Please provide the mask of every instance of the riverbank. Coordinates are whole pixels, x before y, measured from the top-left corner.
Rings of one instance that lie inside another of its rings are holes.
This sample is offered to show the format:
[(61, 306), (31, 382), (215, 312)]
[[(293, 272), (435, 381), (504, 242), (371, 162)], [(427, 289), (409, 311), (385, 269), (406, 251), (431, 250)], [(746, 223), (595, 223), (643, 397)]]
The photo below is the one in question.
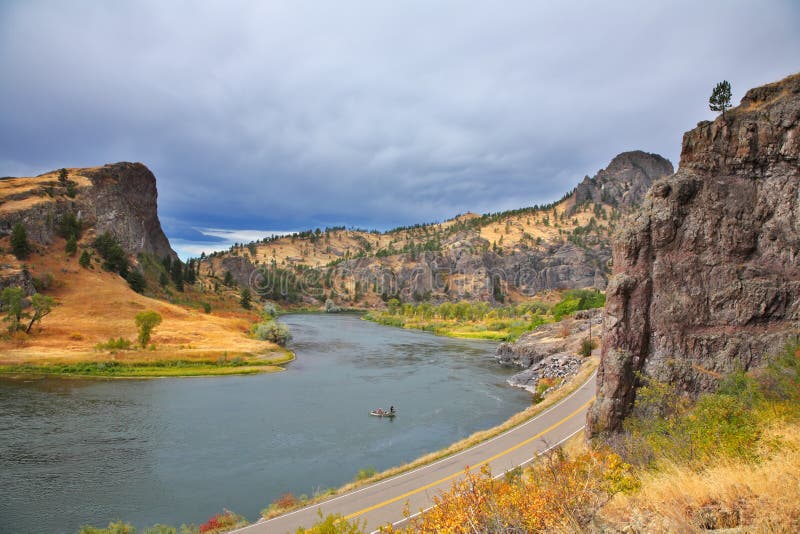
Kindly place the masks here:
[(402, 304), (394, 299), (388, 300), (386, 311), (372, 311), (365, 314), (364, 319), (384, 325), (425, 331), (449, 337), (467, 339), (479, 339), (495, 341), (513, 341), (528, 332), (543, 324), (561, 321), (565, 317), (577, 311), (603, 307), (606, 295), (596, 290), (568, 290), (547, 292), (541, 299), (518, 304), (492, 307), (488, 302), (463, 302), (453, 303), (447, 302), (437, 305), (432, 305), (424, 302), (417, 304)]
[(360, 478), (338, 488), (330, 488), (304, 499), (297, 499), (290, 495), (286, 495), (275, 501), (262, 511), (262, 518), (266, 520), (299, 509), (319, 504), (331, 498), (430, 464), (493, 438), (522, 424), (547, 410), (576, 391), (595, 373), (599, 365), (599, 357), (595, 356), (585, 360), (581, 370), (560, 388), (546, 397), (541, 402), (534, 404), (495, 427), (477, 432), (444, 448), (420, 457), (408, 463), (394, 467), (368, 477)]
[(91, 378), (146, 378), (197, 377), (256, 374), (277, 372), (285, 370), (284, 365), (294, 360), (295, 354), (285, 348), (260, 355), (248, 353), (234, 353), (210, 354), (185, 352), (175, 357), (165, 358), (140, 352), (127, 355), (116, 354), (113, 359), (91, 359), (72, 361), (31, 362), (16, 364), (0, 364), (0, 376), (15, 379), (36, 377)]

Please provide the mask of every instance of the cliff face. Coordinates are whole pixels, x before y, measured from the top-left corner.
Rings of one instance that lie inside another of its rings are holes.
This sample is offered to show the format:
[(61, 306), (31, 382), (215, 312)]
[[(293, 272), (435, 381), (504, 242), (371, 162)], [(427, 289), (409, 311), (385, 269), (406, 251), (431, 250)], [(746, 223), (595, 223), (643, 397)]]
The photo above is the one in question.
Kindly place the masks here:
[(384, 234), (343, 230), (285, 238), (209, 258), (203, 267), (205, 273), (217, 276), (228, 270), (240, 285), (248, 285), (257, 263), (295, 270), (298, 277), (309, 280), (309, 269), (317, 269), (334, 282), (313, 290), (328, 296), (334, 289), (338, 304), (349, 304), (345, 299), (359, 293), (362, 299), (350, 303), (358, 305), (381, 305), (380, 294), (397, 295), (406, 302), (423, 298), (435, 303), (462, 299), (495, 302), (500, 298), (524, 298), (545, 290), (588, 287), (605, 288), (611, 256), (609, 230), (619, 214), (640, 203), (647, 188), (653, 181), (672, 172), (672, 165), (660, 156), (637, 151), (620, 154), (594, 177), (585, 179), (573, 193), (554, 205), (483, 216), (468, 214), (441, 224), (420, 226)]
[(695, 393), (714, 388), (719, 374), (760, 365), (766, 356), (781, 349), (786, 340), (800, 325), (800, 146), (800, 74), (747, 92), (740, 105), (712, 122), (703, 122), (684, 135), (679, 172), (656, 183), (650, 190), (641, 210), (629, 219), (613, 242), (614, 269), (607, 290), (602, 357), (598, 377), (597, 399), (587, 419), (591, 433), (618, 430), (635, 399), (637, 371), (675, 385), (678, 390)]
[(574, 195), (577, 205), (586, 202), (602, 202), (627, 208), (638, 208), (644, 198), (647, 191), (656, 179), (673, 174), (674, 170), (670, 161), (656, 154), (652, 154), (641, 151), (632, 151), (619, 154), (610, 163), (607, 168), (599, 170), (597, 175), (591, 178), (587, 176), (576, 188)]
[(30, 240), (45, 245), (50, 244), (56, 236), (58, 222), (66, 213), (73, 213), (82, 220), (84, 229), (93, 229), (96, 235), (108, 231), (116, 235), (125, 251), (132, 256), (142, 252), (155, 254), (161, 257), (167, 255), (176, 256), (162, 230), (157, 213), (157, 200), (156, 179), (150, 170), (141, 163), (127, 163), (123, 162), (94, 168), (68, 170), (68, 178), (74, 183), (75, 189), (74, 199), (67, 195), (63, 184), (59, 182), (56, 171), (32, 178), (11, 178), (0, 181), (0, 236), (10, 234), (12, 226), (20, 221), (25, 227)]

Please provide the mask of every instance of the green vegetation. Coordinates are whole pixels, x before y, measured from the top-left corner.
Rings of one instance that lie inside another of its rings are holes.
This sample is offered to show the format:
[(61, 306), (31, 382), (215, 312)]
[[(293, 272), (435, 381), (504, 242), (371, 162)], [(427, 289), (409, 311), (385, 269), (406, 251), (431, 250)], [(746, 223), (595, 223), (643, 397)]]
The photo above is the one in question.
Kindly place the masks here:
[(25, 295), (22, 288), (11, 286), (3, 289), (0, 299), (2, 306), (2, 311), (6, 314), (3, 320), (9, 323), (8, 329), (9, 333), (13, 333), (21, 329), (21, 320), (26, 317), (24, 311), (24, 299)]
[[(199, 527), (194, 525), (182, 525), (178, 528), (159, 524), (144, 529), (141, 534), (221, 534), (230, 530), (246, 526), (248, 522), (244, 517), (229, 510), (225, 510), (213, 516)], [(137, 534), (137, 529), (130, 524), (118, 521), (109, 523), (105, 529), (91, 526), (82, 526), (77, 534)]]
[(551, 307), (542, 302), (536, 301), (514, 305), (492, 307), (488, 302), (447, 302), (437, 305), (424, 302), (418, 304), (402, 303), (396, 298), (387, 299), (387, 311), (367, 313), (364, 318), (384, 325), (424, 330), (440, 335), (474, 339), (485, 339), (501, 341), (511, 341), (545, 323), (562, 320), (566, 316), (580, 310), (602, 307), (605, 302), (605, 295), (595, 290), (568, 290), (563, 292), (561, 301)]
[(23, 224), (18, 222), (13, 226), (10, 241), (12, 252), (18, 260), (26, 259), (30, 254), (33, 249), (28, 241), (26, 229)]
[(83, 250), (79, 258), (79, 265), (84, 268), (90, 268), (91, 264), (91, 256), (90, 254), (87, 250)]
[[(114, 360), (71, 363), (0, 365), (0, 375), (84, 377), (121, 378), (144, 378), (243, 375), (281, 371), (281, 366), (295, 358), (291, 352), (287, 351), (271, 359), (244, 353), (231, 357), (211, 357), (196, 360), (182, 359), (158, 359), (143, 361), (120, 361)], [(96, 345), (97, 350), (110, 350), (113, 354), (119, 350), (128, 350), (132, 348), (130, 341), (121, 338)], [(126, 347), (122, 349), (112, 349), (111, 346)]]
[(138, 293), (143, 294), (147, 286), (145, 278), (141, 271), (137, 269), (133, 269), (129, 271), (126, 279), (129, 285), (132, 290)]
[(111, 338), (106, 342), (102, 342), (95, 345), (95, 350), (100, 351), (110, 351), (114, 353), (121, 350), (132, 350), (132, 342), (129, 340), (122, 337), (118, 338)]
[(625, 432), (615, 446), (625, 459), (635, 465), (656, 468), (665, 461), (699, 469), (723, 456), (737, 460), (757, 461), (758, 445), (765, 426), (779, 419), (800, 420), (800, 344), (792, 342), (783, 353), (772, 359), (767, 368), (750, 373), (736, 372), (724, 378), (714, 393), (705, 393), (694, 401), (677, 391), (668, 384), (651, 379), (640, 378), (645, 384), (638, 390), (633, 413), (625, 422)]
[(135, 321), (138, 331), (138, 339), (140, 346), (144, 348), (149, 343), (153, 329), (161, 323), (162, 319), (161, 315), (154, 311), (150, 310), (139, 312), (135, 317)]
[(371, 466), (366, 468), (360, 469), (355, 476), (354, 481), (361, 481), (369, 479), (376, 475), (377, 473), (376, 469)]
[(40, 293), (36, 293), (31, 298), (31, 306), (33, 309), (33, 314), (25, 332), (29, 334), (34, 324), (41, 324), (41, 319), (51, 313), (55, 303), (54, 299), (52, 297), (46, 296)]
[(291, 335), (286, 325), (277, 322), (273, 320), (268, 320), (253, 325), (252, 330), (253, 336), (258, 339), (264, 341), (269, 341), (277, 344), (283, 346), (291, 339)]
[(731, 88), (730, 83), (726, 80), (724, 80), (715, 86), (709, 99), (709, 108), (713, 111), (721, 111), (724, 119), (726, 109), (730, 107), (731, 103)]
[(243, 309), (250, 310), (252, 307), (252, 299), (251, 292), (249, 288), (243, 288), (240, 293), (240, 304)]
[(103, 259), (103, 268), (108, 271), (119, 273), (122, 277), (126, 277), (128, 273), (129, 265), (128, 259), (117, 238), (109, 232), (106, 232), (96, 237), (93, 244), (98, 253)]
[[(34, 324), (40, 323), (43, 318), (52, 312), (55, 302), (53, 298), (36, 292), (30, 299), (30, 306), (33, 310), (33, 314), (26, 312), (25, 294), (23, 288), (12, 286), (3, 289), (3, 291), (0, 295), (0, 309), (6, 314), (3, 320), (9, 323), (8, 332), (11, 334), (23, 329), (26, 334), (29, 334)], [(31, 319), (26, 327), (23, 326), (22, 319)]]

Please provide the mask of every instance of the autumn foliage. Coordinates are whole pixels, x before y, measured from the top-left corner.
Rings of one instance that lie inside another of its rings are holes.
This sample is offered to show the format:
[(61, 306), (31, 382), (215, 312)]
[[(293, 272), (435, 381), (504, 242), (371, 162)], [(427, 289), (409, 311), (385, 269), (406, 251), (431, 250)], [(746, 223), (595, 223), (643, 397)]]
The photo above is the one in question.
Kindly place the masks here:
[(604, 451), (585, 451), (569, 459), (560, 449), (556, 449), (543, 457), (532, 467), (512, 472), (495, 479), (486, 466), (479, 471), (467, 471), (464, 478), (453, 483), (450, 490), (434, 498), (435, 507), (424, 514), (414, 517), (401, 529), (386, 528), (386, 532), (411, 532), (418, 533), (461, 532), (479, 533), (490, 532), (519, 533), (554, 530), (579, 530), (589, 524), (597, 512), (616, 493), (633, 489), (638, 485), (628, 466), (622, 462), (618, 455)]

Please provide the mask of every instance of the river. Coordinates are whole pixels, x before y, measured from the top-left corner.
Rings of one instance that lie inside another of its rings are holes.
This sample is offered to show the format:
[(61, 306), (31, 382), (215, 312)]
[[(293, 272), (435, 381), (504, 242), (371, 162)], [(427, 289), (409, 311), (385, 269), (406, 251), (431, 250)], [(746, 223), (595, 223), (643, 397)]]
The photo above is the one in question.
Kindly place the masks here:
[[(290, 347), (298, 355), (285, 372), (255, 376), (142, 380), (91, 380), (45, 379), (22, 381), (0, 380), (0, 532), (74, 532), (83, 524), (102, 526), (119, 518), (140, 528), (156, 524), (201, 523), (225, 507), (256, 521), (260, 510), (283, 493), (305, 494), (350, 482), (361, 468), (374, 467), (378, 471), (401, 464), (507, 419), (530, 404), (529, 394), (504, 384), (511, 371), (494, 363), (495, 343), (453, 339), (372, 324), (352, 315), (288, 315), (281, 319), (294, 335)], [(395, 406), (399, 415), (393, 420), (369, 417), (369, 408)]]

